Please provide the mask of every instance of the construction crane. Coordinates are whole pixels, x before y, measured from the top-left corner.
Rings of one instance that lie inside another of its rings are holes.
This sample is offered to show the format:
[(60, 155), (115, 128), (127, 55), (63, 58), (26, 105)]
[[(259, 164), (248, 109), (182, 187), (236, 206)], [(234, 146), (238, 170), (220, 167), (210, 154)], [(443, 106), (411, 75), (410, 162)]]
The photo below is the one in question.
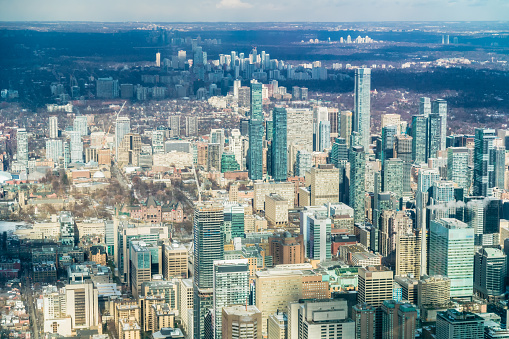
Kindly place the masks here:
[[(106, 149), (105, 144), (106, 139), (110, 132), (111, 128), (114, 125), (112, 124), (111, 124), (108, 129), (108, 130), (105, 134), (102, 141), (101, 146), (104, 150), (105, 147)], [(121, 107), (116, 114), (115, 122), (117, 120), (124, 107), (126, 103), (126, 101), (125, 100)]]

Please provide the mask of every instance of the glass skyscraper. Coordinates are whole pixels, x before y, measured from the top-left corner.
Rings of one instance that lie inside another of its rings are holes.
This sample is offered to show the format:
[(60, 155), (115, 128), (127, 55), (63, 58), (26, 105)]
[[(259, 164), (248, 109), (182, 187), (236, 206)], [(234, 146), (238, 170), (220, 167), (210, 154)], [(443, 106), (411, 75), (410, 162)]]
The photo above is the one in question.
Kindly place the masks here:
[(440, 146), (440, 150), (444, 150), (446, 149), (446, 145), (447, 123), (447, 101), (446, 101), (442, 99), (438, 99), (432, 102), (432, 113), (437, 114), (439, 115), (441, 119), (440, 124), (441, 122), (441, 135), (440, 139), (441, 141)]
[(442, 131), (441, 133), (442, 125), (442, 118), (439, 114), (433, 113), (429, 115), (428, 119), (427, 148), (427, 154), (426, 159), (431, 158), (437, 158), (437, 152), (441, 149), (441, 145)]
[(279, 181), (286, 181), (287, 177), (287, 116), (286, 109), (281, 107), (276, 107), (273, 111), (273, 132), (271, 150), (271, 166), (272, 168), (271, 173), (274, 180)]
[(349, 158), (350, 166), (350, 177), (349, 204), (354, 210), (354, 222), (364, 222), (365, 218), (364, 212), (365, 208), (364, 195), (365, 197), (365, 174), (366, 162), (364, 148), (361, 146), (353, 146), (350, 150)]
[(488, 129), (476, 128), (475, 132), (474, 169), (474, 179), (473, 192), (475, 196), (492, 196), (492, 189), (495, 185), (494, 162), (490, 155), (494, 146), (494, 141), (496, 138), (495, 129)]
[(116, 119), (115, 132), (115, 150), (116, 154), (115, 155), (118, 160), (118, 155), (120, 146), (122, 142), (123, 138), (126, 134), (130, 133), (130, 119), (127, 117), (119, 117)]
[(412, 126), (411, 128), (413, 141), (412, 146), (412, 158), (414, 162), (418, 164), (425, 163), (427, 159), (427, 118), (422, 115), (417, 115), (412, 117)]
[(367, 68), (358, 68), (355, 72), (354, 106), (353, 123), (353, 131), (360, 133), (359, 144), (357, 145), (363, 146), (364, 150), (367, 150), (369, 146), (370, 134), (370, 100), (371, 78), (371, 69)]
[(403, 192), (403, 160), (396, 158), (386, 160), (383, 164), (383, 192), (392, 192), (398, 199), (402, 198)]
[(263, 123), (262, 100), (262, 83), (251, 83), (251, 108), (249, 124), (249, 164), (248, 168), (249, 178), (252, 180), (259, 180), (263, 178), (263, 138), (264, 130)]
[(452, 181), (457, 184), (459, 188), (464, 188), (467, 193), (470, 186), (469, 177), (469, 170), (468, 166), (469, 158), (469, 153), (468, 148), (464, 147), (450, 147), (447, 151), (448, 154), (447, 159), (447, 179)]

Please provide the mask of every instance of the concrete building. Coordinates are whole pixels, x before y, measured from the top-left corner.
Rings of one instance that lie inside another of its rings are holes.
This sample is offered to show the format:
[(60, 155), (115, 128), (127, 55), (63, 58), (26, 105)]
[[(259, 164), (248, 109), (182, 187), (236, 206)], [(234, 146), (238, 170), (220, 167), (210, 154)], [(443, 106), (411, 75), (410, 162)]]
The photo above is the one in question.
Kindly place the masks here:
[(174, 242), (172, 242), (164, 245), (163, 261), (163, 271), (164, 277), (167, 281), (172, 278), (188, 278), (188, 251), (184, 245)]
[(352, 338), (359, 339), (375, 339), (375, 321), (376, 309), (372, 306), (366, 303), (361, 303), (354, 306), (352, 310), (352, 317), (355, 322), (355, 336)]
[(294, 207), (295, 193), (295, 184), (290, 182), (284, 182), (280, 183), (272, 182), (256, 182), (254, 185), (254, 190), (253, 209), (256, 211), (265, 211), (265, 199), (267, 195), (274, 194), (278, 195), (287, 201), (289, 210)]
[(223, 328), (222, 339), (262, 339), (262, 317), (261, 313), (256, 306), (251, 306), (235, 305), (237, 306), (224, 307), (222, 310), (222, 320)]
[(493, 301), (503, 298), (506, 288), (505, 282), (507, 274), (507, 260), (506, 256), (502, 250), (495, 248), (483, 248), (475, 253), (474, 262), (474, 288), (475, 292), (485, 299)]
[(276, 194), (268, 194), (265, 199), (265, 216), (270, 224), (275, 225), (284, 225), (288, 223), (288, 202), (280, 196)]
[(288, 320), (286, 314), (278, 311), (274, 314), (270, 315), (268, 322), (268, 339), (287, 339), (287, 332)]
[(412, 304), (403, 302), (397, 302), (394, 300), (385, 300), (382, 305), (382, 338), (409, 338), (411, 339), (415, 338), (415, 333), (417, 326), (418, 311)]
[(482, 339), (484, 338), (484, 319), (474, 313), (466, 312), (462, 312), (453, 309), (443, 312), (439, 312), (437, 317), (436, 328), (436, 338), (439, 339), (461, 338)]
[[(305, 180), (309, 183), (310, 189), (310, 205), (313, 206), (322, 205), (328, 203), (334, 203), (339, 202), (339, 169), (330, 164), (322, 164), (317, 167), (312, 167), (310, 173), (309, 171), (309, 179)], [(308, 177), (307, 173), (305, 177)]]

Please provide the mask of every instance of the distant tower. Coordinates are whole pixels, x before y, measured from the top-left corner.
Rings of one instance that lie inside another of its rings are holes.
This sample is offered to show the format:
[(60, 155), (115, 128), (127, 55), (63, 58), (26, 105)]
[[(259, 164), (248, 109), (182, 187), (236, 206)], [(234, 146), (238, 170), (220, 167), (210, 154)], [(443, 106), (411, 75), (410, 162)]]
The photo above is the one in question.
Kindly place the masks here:
[(119, 148), (125, 135), (129, 133), (130, 133), (130, 119), (127, 117), (119, 117), (116, 119), (115, 134), (115, 145), (116, 157), (118, 161), (118, 158)]
[(252, 180), (259, 180), (263, 178), (263, 130), (264, 132), (263, 123), (262, 98), (262, 83), (251, 83), (251, 108), (249, 124), (249, 178)]
[(49, 119), (49, 135), (50, 139), (54, 139), (58, 138), (58, 117), (56, 116), (50, 116)]
[(88, 135), (88, 126), (87, 117), (82, 115), (78, 115), (80, 116), (76, 116), (73, 123), (73, 130), (79, 132), (80, 136), (83, 136)]
[(367, 68), (360, 68), (355, 71), (354, 107), (353, 118), (353, 131), (360, 133), (359, 144), (357, 145), (363, 146), (366, 153), (369, 148), (370, 132), (370, 100), (371, 78), (371, 69)]
[(428, 117), (431, 112), (431, 102), (429, 97), (422, 97), (420, 98), (419, 109), (419, 114)]
[(350, 177), (349, 204), (354, 210), (354, 222), (365, 222), (365, 217), (364, 213), (365, 207), (365, 174), (366, 162), (364, 150), (362, 146), (353, 146), (350, 150), (349, 158), (350, 166)]
[(440, 150), (445, 150), (446, 148), (447, 123), (447, 101), (442, 99), (438, 99), (432, 102), (432, 113), (437, 114), (441, 117), (441, 137)]
[(476, 128), (475, 132), (474, 171), (474, 179), (473, 192), (475, 196), (482, 196), (486, 197), (492, 195), (492, 189), (495, 185), (494, 178), (495, 180), (493, 161), (495, 159), (491, 159), (490, 154), (494, 148), (494, 142), (496, 138), (495, 129), (488, 129)]
[(160, 56), (161, 56), (160, 52), (157, 52), (156, 55), (156, 67), (160, 67), (161, 65), (160, 60)]
[(26, 129), (22, 128), (17, 130), (17, 161), (25, 167), (28, 167), (28, 135)]
[(271, 163), (272, 167), (272, 177), (277, 181), (286, 181), (287, 177), (287, 113), (285, 108), (277, 107), (273, 111), (273, 132), (271, 152), (272, 152), (272, 159)]

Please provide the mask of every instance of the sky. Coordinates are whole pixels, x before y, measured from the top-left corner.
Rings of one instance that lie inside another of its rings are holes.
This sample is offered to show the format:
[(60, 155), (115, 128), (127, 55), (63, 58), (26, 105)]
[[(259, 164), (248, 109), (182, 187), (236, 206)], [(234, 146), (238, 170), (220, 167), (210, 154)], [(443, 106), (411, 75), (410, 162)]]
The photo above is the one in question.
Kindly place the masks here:
[(131, 21), (154, 22), (216, 22), (220, 21), (237, 22), (342, 22), (389, 21), (478, 21), (509, 20), (509, 0), (271, 0), (127, 0), (0, 0), (0, 21), (103, 21), (108, 22)]

